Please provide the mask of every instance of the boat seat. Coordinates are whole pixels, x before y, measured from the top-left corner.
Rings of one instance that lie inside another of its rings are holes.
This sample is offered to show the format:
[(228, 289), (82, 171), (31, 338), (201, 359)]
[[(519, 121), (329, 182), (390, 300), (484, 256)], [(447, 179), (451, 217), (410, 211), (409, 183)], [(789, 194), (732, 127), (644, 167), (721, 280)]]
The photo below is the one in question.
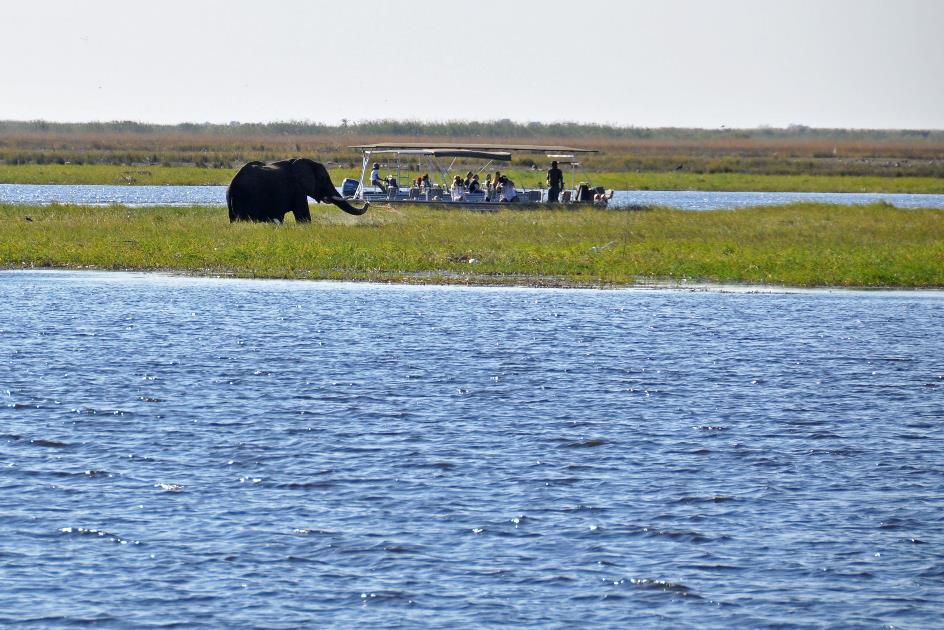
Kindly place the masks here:
[(484, 201), (485, 197), (485, 192), (473, 192), (471, 193), (467, 193), (464, 195), (465, 201), (470, 202), (478, 203)]
[(572, 199), (572, 191), (570, 190), (566, 190), (561, 193), (561, 201), (564, 203), (570, 203)]

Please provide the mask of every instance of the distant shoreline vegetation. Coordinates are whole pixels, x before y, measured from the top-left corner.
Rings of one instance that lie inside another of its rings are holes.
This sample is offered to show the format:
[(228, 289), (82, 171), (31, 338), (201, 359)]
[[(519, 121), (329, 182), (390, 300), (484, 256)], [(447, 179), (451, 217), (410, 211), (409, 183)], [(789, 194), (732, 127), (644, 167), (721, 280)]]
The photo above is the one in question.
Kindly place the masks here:
[[(129, 121), (70, 123), (39, 121), (0, 121), (0, 165), (121, 165), (131, 167), (168, 167), (191, 166), (208, 169), (233, 169), (251, 160), (273, 161), (302, 155), (326, 163), (330, 169), (360, 169), (362, 154), (349, 146), (363, 143), (427, 140), (431, 142), (546, 144), (593, 148), (599, 152), (580, 156), (581, 172), (628, 174), (667, 173), (690, 175), (770, 175), (905, 178), (944, 178), (944, 130), (887, 130), (819, 129), (805, 127), (734, 129), (647, 128), (575, 123), (519, 123), (508, 120), (435, 122), (380, 120), (333, 125), (303, 121), (215, 124), (210, 123), (152, 124)], [(511, 168), (545, 170), (549, 159), (543, 154), (516, 154)], [(418, 160), (403, 159), (407, 171), (420, 168)]]
[(106, 133), (161, 134), (166, 133), (220, 135), (268, 134), (315, 135), (349, 135), (364, 136), (375, 135), (473, 138), (536, 138), (557, 137), (561, 138), (650, 139), (702, 140), (712, 138), (814, 139), (944, 143), (944, 130), (906, 129), (863, 129), (815, 128), (802, 125), (793, 125), (783, 128), (772, 127), (711, 129), (680, 127), (659, 127), (655, 128), (572, 122), (516, 122), (509, 119), (474, 121), (427, 122), (412, 120), (379, 119), (370, 121), (352, 121), (334, 125), (318, 122), (293, 120), (266, 122), (195, 123), (161, 124), (130, 121), (84, 122), (57, 122), (40, 120), (20, 121), (0, 120), (0, 134), (15, 132), (74, 133)]

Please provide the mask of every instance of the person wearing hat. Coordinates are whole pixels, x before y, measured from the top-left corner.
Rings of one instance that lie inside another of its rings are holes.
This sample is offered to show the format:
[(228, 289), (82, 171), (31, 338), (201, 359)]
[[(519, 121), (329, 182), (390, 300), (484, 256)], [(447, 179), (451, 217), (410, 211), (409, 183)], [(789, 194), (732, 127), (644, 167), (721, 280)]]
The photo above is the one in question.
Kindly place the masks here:
[(370, 175), (370, 179), (371, 185), (376, 186), (380, 188), (382, 192), (387, 193), (387, 183), (380, 178), (379, 170), (380, 166), (379, 163), (373, 163), (373, 168)]
[(546, 181), (549, 187), (548, 194), (548, 203), (557, 203), (559, 195), (564, 184), (562, 171), (558, 167), (558, 163), (556, 160), (551, 162), (551, 167), (547, 172)]

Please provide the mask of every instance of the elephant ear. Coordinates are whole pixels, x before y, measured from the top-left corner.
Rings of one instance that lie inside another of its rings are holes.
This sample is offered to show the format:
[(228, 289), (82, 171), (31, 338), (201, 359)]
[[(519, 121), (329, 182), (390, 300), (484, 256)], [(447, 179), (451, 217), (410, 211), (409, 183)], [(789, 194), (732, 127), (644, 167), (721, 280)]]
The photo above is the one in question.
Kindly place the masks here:
[(316, 173), (316, 163), (309, 159), (303, 158), (291, 159), (291, 171), (295, 180), (307, 196), (314, 198), (316, 201), (321, 202), (324, 197), (322, 186)]

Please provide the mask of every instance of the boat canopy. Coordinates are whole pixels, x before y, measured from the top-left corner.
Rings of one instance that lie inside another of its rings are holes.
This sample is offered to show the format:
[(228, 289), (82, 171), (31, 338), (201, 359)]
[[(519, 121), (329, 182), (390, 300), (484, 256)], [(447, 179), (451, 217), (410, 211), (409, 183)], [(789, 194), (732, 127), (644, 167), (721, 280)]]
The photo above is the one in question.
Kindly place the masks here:
[(598, 150), (548, 145), (485, 144), (428, 143), (407, 143), (382, 143), (348, 146), (350, 148), (373, 152), (388, 150), (403, 152), (410, 150), (441, 150), (464, 151), (515, 151), (539, 153), (594, 153)]
[(484, 159), (494, 161), (511, 161), (511, 153), (507, 152), (487, 151), (464, 149), (435, 149), (425, 148), (423, 149), (383, 149), (371, 150), (372, 154), (394, 153), (400, 155), (417, 155), (437, 157), (468, 158)]

